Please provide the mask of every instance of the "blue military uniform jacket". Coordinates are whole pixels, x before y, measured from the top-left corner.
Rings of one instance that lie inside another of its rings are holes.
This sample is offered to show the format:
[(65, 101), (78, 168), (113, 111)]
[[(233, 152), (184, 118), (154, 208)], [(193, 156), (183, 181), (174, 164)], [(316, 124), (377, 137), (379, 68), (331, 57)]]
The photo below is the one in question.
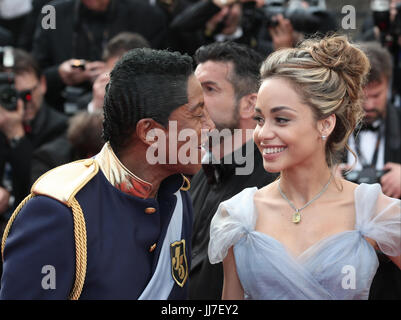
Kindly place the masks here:
[[(175, 281), (168, 299), (187, 299), (187, 277), (191, 254), (192, 204), (187, 192), (179, 189), (183, 186), (183, 175), (174, 175), (164, 180), (160, 186), (156, 199), (135, 197), (120, 190), (111, 184), (101, 169), (74, 195), (82, 209), (86, 226), (87, 244), (87, 256), (86, 275), (80, 299), (137, 299), (145, 289), (157, 266), (164, 237), (177, 201), (176, 192), (180, 190), (183, 211), (181, 235), (177, 241), (185, 240), (184, 255), (180, 260), (182, 271), (186, 273), (181, 283)], [(76, 256), (74, 236), (74, 224), (71, 209), (61, 201), (54, 199), (50, 196), (36, 195), (20, 211), (12, 225), (4, 249), (4, 267), (1, 283), (0, 298), (5, 299), (68, 299), (74, 284), (76, 268)], [(55, 274), (55, 282), (49, 286), (48, 279), (52, 270)], [(60, 189), (66, 181), (59, 180)], [(171, 264), (167, 264), (164, 268), (171, 268)]]

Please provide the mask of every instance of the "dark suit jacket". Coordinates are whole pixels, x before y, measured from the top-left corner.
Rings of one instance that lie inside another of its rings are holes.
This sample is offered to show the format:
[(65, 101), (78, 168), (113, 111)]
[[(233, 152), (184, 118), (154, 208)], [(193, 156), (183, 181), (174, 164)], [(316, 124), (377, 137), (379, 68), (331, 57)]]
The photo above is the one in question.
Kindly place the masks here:
[(385, 138), (386, 136), (385, 151), (385, 163), (390, 162), (401, 163), (401, 110), (390, 105), (387, 109), (386, 126), (386, 131)]
[(42, 175), (48, 171), (59, 166), (80, 159), (75, 156), (74, 148), (68, 140), (66, 135), (62, 135), (57, 138), (41, 146), (33, 152), (31, 164), (31, 185)]
[[(180, 51), (189, 53), (191, 55), (202, 45), (209, 44), (216, 41), (214, 38), (215, 34), (207, 34), (205, 30), (206, 22), (221, 10), (220, 8), (211, 1), (197, 1), (192, 5), (188, 6), (174, 18), (170, 25), (169, 39), (173, 47)], [(255, 8), (254, 3), (243, 3), (242, 10), (241, 26), (243, 31), (243, 36), (232, 41), (246, 45), (258, 52), (265, 58), (273, 51), (273, 47), (270, 36), (264, 23), (265, 17), (262, 10)], [(180, 38), (174, 39), (177, 35), (190, 36), (189, 38)]]

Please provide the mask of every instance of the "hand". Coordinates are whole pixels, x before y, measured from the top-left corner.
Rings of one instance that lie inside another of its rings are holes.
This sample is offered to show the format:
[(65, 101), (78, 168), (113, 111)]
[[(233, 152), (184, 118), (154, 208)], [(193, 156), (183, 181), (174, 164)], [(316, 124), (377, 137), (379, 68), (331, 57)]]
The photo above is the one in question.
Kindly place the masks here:
[(78, 85), (84, 82), (89, 81), (93, 82), (96, 78), (103, 70), (105, 65), (103, 61), (86, 62), (85, 66), (85, 70), (78, 68), (73, 68), (72, 66), (75, 59), (71, 59), (64, 62), (59, 66), (58, 71), (60, 76), (62, 80), (66, 85), (71, 86)]
[(78, 68), (74, 68), (72, 67), (74, 60), (75, 59), (71, 59), (61, 63), (58, 69), (59, 74), (61, 79), (65, 85), (70, 86), (76, 85), (81, 83), (87, 80), (86, 77), (85, 71)]
[(24, 137), (25, 133), (23, 125), (24, 107), (24, 104), (21, 99), (17, 99), (17, 109), (13, 111), (6, 110), (0, 105), (0, 129), (6, 136), (10, 140), (17, 137)]
[(282, 14), (275, 16), (278, 23), (276, 27), (269, 28), (269, 32), (272, 38), (273, 42), (274, 49), (277, 50), (281, 48), (286, 48), (294, 46), (294, 41), (295, 37), (293, 28), (291, 23), (289, 19), (284, 18)]
[(225, 7), (223, 8), (211, 18), (206, 22), (206, 33), (209, 34), (213, 34), (217, 26), (224, 18), (228, 13), (229, 11), (229, 7)]
[(105, 88), (110, 79), (109, 72), (105, 73), (102, 73), (102, 74), (98, 76), (93, 85), (92, 90), (93, 97), (91, 102), (92, 102), (94, 109), (95, 110), (103, 108), (104, 97), (105, 95)]
[(381, 177), (380, 181), (382, 188), (384, 194), (390, 197), (396, 198), (400, 198), (401, 196), (401, 164), (389, 162), (384, 165), (384, 170), (391, 170), (385, 174)]
[(85, 72), (87, 73), (88, 77), (91, 82), (94, 82), (99, 75), (103, 73), (105, 73), (105, 63), (102, 61), (96, 61), (92, 62), (87, 62)]
[(0, 187), (0, 215), (4, 213), (8, 209), (9, 205), (9, 202), (10, 194), (8, 190), (2, 187)]

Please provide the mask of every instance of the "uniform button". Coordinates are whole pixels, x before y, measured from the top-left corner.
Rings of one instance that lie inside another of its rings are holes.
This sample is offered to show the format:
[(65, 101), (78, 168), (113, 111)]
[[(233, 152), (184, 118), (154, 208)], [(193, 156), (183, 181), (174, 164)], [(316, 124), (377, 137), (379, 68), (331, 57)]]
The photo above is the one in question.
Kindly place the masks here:
[(155, 249), (157, 245), (155, 242), (151, 247), (150, 245), (149, 252), (153, 252)]
[(145, 211), (146, 214), (152, 214), (156, 212), (156, 209), (152, 207), (148, 207), (150, 208), (146, 208)]

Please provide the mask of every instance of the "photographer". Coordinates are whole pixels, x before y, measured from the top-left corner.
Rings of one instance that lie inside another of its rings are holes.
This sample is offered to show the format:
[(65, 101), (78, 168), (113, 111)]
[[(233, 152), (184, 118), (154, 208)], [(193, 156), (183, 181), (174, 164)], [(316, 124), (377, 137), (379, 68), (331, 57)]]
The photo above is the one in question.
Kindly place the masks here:
[[(63, 102), (72, 100), (89, 91), (94, 80), (103, 72), (104, 64), (101, 60), (101, 56), (107, 41), (119, 33), (125, 31), (136, 32), (142, 35), (151, 43), (152, 47), (161, 47), (166, 28), (166, 19), (164, 13), (157, 7), (153, 7), (144, 1), (136, 0), (103, 0), (99, 1), (79, 0), (66, 0), (53, 3), (57, 16), (57, 27), (53, 29), (43, 29), (39, 18), (36, 28), (33, 45), (33, 54), (43, 69), (49, 86), (49, 90), (46, 99), (50, 104), (61, 107)], [(72, 114), (74, 111), (65, 110), (69, 107), (65, 105), (61, 110)], [(79, 59), (84, 61), (75, 61)]]
[[(388, 95), (392, 76), (392, 60), (389, 52), (378, 43), (373, 42), (362, 44), (362, 48), (366, 53), (370, 60), (371, 68), (365, 88), (365, 96), (364, 107), (365, 115), (363, 124), (358, 135), (351, 136), (349, 143), (351, 148), (357, 152), (359, 160), (355, 167), (356, 172), (366, 168), (373, 168), (380, 171), (376, 174), (381, 176), (375, 181), (371, 180), (371, 183), (380, 182), (384, 193), (388, 196), (397, 198), (401, 198), (401, 146), (400, 135), (401, 129), (400, 110), (390, 104)], [(348, 153), (347, 163), (349, 168), (353, 163), (354, 159), (350, 153)], [(359, 180), (364, 178), (362, 173), (359, 178), (354, 178)], [(348, 179), (354, 180), (353, 176), (349, 174)]]
[[(401, 110), (390, 104), (388, 95), (392, 76), (392, 59), (390, 53), (377, 42), (361, 43), (361, 48), (366, 54), (370, 60), (371, 68), (365, 87), (365, 100), (363, 106), (365, 114), (362, 126), (355, 134), (351, 135), (349, 143), (351, 149), (356, 151), (359, 160), (355, 167), (356, 171), (352, 171), (345, 177), (358, 183), (366, 181), (370, 183), (380, 182), (384, 195), (401, 199)], [(372, 284), (369, 299), (401, 299), (401, 272), (386, 258), (379, 254), (380, 265)], [(355, 160), (349, 151), (346, 164), (341, 167), (348, 170)]]
[(176, 16), (170, 24), (170, 32), (177, 34), (186, 31), (191, 31), (193, 35), (190, 42), (181, 44), (179, 50), (188, 52), (193, 54), (196, 48), (202, 45), (215, 42), (232, 41), (246, 45), (266, 56), (272, 51), (272, 44), (264, 38), (263, 27), (264, 13), (258, 8), (265, 2), (262, 0), (202, 0), (188, 7)]
[(123, 32), (112, 38), (108, 43), (103, 53), (103, 59), (106, 65), (105, 72), (98, 77), (93, 85), (92, 92), (82, 99), (82, 106), (79, 112), (69, 119), (67, 134), (42, 145), (34, 151), (32, 157), (31, 180), (32, 184), (44, 173), (60, 165), (80, 159), (91, 157), (99, 152), (103, 144), (102, 132), (103, 107), (105, 92), (105, 88), (110, 78), (109, 74), (117, 61), (127, 52), (135, 48), (141, 48), (150, 47), (149, 43), (141, 36), (135, 33)]
[[(15, 87), (15, 97), (16, 103), (13, 105), (0, 100), (0, 183), (5, 177), (10, 179), (11, 190), (7, 191), (14, 197), (14, 204), (18, 204), (29, 192), (30, 182), (31, 157), (34, 150), (40, 146), (64, 133), (67, 125), (67, 118), (44, 104), (44, 96), (46, 92), (46, 81), (33, 57), (24, 51), (17, 49), (12, 49), (14, 63), (12, 67), (1, 70), (3, 75), (13, 73), (15, 82), (8, 84), (2, 84), (1, 89), (3, 91), (0, 95), (2, 98), (5, 90), (12, 91)], [(0, 209), (3, 213), (9, 208), (6, 204), (7, 194), (3, 187), (0, 192)]]
[(143, 37), (140, 34), (128, 32), (123, 32), (110, 39), (103, 52), (102, 59), (105, 63), (105, 67), (102, 74), (97, 77), (92, 87), (92, 92), (88, 96), (90, 99), (86, 106), (88, 111), (91, 112), (103, 108), (104, 97), (105, 93), (105, 88), (109, 80), (109, 75), (116, 62), (128, 51), (137, 48), (150, 48), (150, 43)]

